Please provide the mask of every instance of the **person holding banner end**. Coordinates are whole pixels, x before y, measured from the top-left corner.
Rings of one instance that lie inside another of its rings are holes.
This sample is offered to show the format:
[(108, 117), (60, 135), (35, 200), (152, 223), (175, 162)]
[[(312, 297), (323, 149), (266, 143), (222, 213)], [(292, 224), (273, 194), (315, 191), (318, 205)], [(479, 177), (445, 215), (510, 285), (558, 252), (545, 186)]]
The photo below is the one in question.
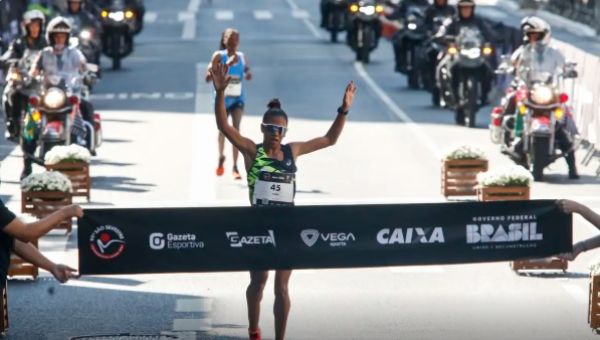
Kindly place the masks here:
[(4, 286), (10, 264), (10, 254), (13, 252), (23, 259), (51, 273), (59, 282), (63, 283), (67, 282), (70, 278), (76, 278), (75, 274), (76, 270), (62, 264), (58, 264), (54, 263), (47, 258), (35, 247), (29, 243), (38, 239), (47, 233), (62, 221), (76, 217), (81, 218), (83, 215), (83, 211), (79, 205), (70, 205), (59, 210), (38, 221), (26, 224), (19, 219), (0, 201), (0, 291)]
[[(600, 229), (600, 215), (596, 213), (588, 207), (580, 203), (569, 200), (559, 200), (558, 203), (559, 207), (566, 213), (577, 213), (597, 228)], [(573, 252), (559, 255), (560, 257), (569, 261), (573, 261), (578, 255), (589, 250), (600, 247), (600, 235), (575, 243), (573, 246)]]
[[(342, 104), (337, 111), (337, 115), (330, 129), (324, 136), (315, 138), (305, 142), (281, 144), (288, 127), (288, 116), (281, 108), (281, 103), (276, 99), (270, 101), (261, 125), (263, 136), (263, 143), (257, 144), (243, 136), (232, 126), (228, 123), (225, 102), (225, 91), (229, 81), (227, 64), (214, 63), (210, 71), (216, 92), (215, 111), (217, 127), (229, 141), (239, 149), (244, 158), (250, 197), (252, 206), (294, 206), (296, 159), (300, 156), (334, 145), (341, 134), (349, 111), (352, 105), (357, 88), (353, 80), (348, 84), (344, 93)], [(254, 340), (261, 340), (259, 324), (260, 304), (268, 275), (268, 271), (250, 271), (251, 281), (246, 291), (249, 325), (249, 339)], [(276, 340), (283, 340), (291, 303), (288, 292), (288, 284), (292, 270), (277, 270), (275, 276), (275, 300), (274, 307)]]

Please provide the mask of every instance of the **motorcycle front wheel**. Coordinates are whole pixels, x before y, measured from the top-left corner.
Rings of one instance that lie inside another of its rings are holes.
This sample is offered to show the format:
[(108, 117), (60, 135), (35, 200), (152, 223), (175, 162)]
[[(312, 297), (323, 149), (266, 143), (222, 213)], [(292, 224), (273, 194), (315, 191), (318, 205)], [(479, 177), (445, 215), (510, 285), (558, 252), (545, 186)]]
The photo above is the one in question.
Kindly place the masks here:
[(478, 92), (477, 79), (474, 77), (469, 77), (467, 80), (465, 85), (467, 101), (464, 109), (465, 113), (464, 115), (466, 119), (466, 126), (470, 128), (474, 128), (476, 123), (476, 114), (478, 110), (479, 90)]
[(548, 162), (547, 162), (549, 151), (549, 140), (544, 137), (537, 137), (533, 139), (532, 149), (533, 159), (531, 162), (533, 167), (532, 174), (534, 178), (534, 181), (543, 181), (543, 172)]

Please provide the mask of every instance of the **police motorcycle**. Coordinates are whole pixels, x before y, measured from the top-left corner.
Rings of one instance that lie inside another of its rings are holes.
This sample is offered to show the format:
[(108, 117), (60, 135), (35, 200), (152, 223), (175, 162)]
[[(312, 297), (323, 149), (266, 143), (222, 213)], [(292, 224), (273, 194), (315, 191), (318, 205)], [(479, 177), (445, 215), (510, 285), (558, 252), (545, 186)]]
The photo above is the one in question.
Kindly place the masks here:
[(418, 56), (423, 54), (423, 44), (427, 38), (427, 31), (425, 21), (424, 8), (417, 6), (411, 6), (406, 10), (406, 14), (401, 23), (401, 28), (394, 38), (393, 43), (398, 50), (405, 55), (400, 57), (401, 63), (401, 71), (406, 74), (409, 88), (415, 89), (420, 87), (421, 77)]
[(112, 69), (117, 70), (121, 68), (121, 60), (133, 52), (133, 38), (137, 24), (136, 17), (136, 13), (132, 10), (126, 7), (124, 1), (120, 0), (113, 0), (108, 7), (101, 9), (101, 21), (103, 29), (101, 40), (102, 42), (103, 52), (107, 57), (112, 58)]
[[(521, 82), (515, 87), (516, 111), (514, 115), (502, 115), (502, 110), (499, 106), (492, 111), (492, 118), (490, 126), (490, 136), (493, 143), (501, 145), (501, 151), (509, 156), (513, 161), (531, 170), (534, 180), (539, 181), (543, 179), (543, 172), (546, 167), (558, 159), (567, 156), (559, 148), (556, 136), (559, 124), (572, 124), (571, 111), (568, 103), (569, 95), (561, 91), (563, 80), (577, 77), (576, 63), (566, 63), (562, 74), (552, 74), (548, 72), (543, 72), (535, 76), (529, 83)], [(497, 73), (502, 73), (509, 69), (500, 67)], [(520, 145), (511, 150), (510, 145)], [(575, 136), (569, 135), (570, 140)]]
[(368, 63), (370, 58), (370, 54), (378, 45), (378, 40), (381, 34), (381, 24), (379, 16), (383, 13), (384, 7), (376, 1), (372, 0), (365, 0), (351, 3), (349, 7), (349, 20), (347, 30), (347, 43), (356, 54), (356, 60), (364, 63)]
[[(27, 105), (28, 98), (32, 95), (39, 92), (39, 83), (30, 77), (28, 71), (36, 59), (40, 52), (38, 51), (27, 50), (21, 59), (11, 59), (6, 62), (8, 69), (6, 76), (6, 83), (2, 95), (2, 105), (7, 117), (11, 117), (10, 110), (17, 105), (22, 109), (20, 117), (22, 118)], [(18, 130), (20, 125), (10, 121), (9, 129), (14, 129)], [(15, 97), (22, 98), (22, 103), (13, 103)], [(21, 131), (15, 131), (14, 135), (18, 137)], [(21, 95), (15, 96), (16, 93)]]
[[(483, 82), (489, 82), (492, 73), (491, 68), (491, 61), (494, 51), (491, 45), (483, 42), (483, 38), (479, 30), (469, 27), (464, 27), (456, 38), (448, 37), (449, 43), (446, 53), (436, 71), (436, 87), (432, 92), (432, 102), (452, 108), (455, 112), (455, 120), (457, 124), (475, 128), (476, 116), (477, 112), (482, 104), (481, 99), (487, 89)], [(453, 84), (458, 84), (457, 89), (453, 88)]]
[(30, 96), (29, 101), (30, 108), (23, 124), (23, 138), (36, 141), (39, 148), (39, 158), (36, 159), (33, 155), (28, 155), (38, 163), (42, 163), (46, 153), (57, 145), (69, 145), (74, 143), (88, 148), (93, 155), (102, 142), (102, 135), (101, 124), (99, 115), (94, 115), (94, 125), (83, 120), (80, 110), (81, 99), (86, 95), (83, 76), (77, 75), (72, 77), (50, 76), (47, 83), (43, 85), (39, 94)]
[[(86, 69), (83, 74), (83, 84), (82, 91), (84, 94), (84, 98), (88, 98), (93, 89), (101, 75), (101, 70), (99, 64), (92, 61), (93, 62), (88, 63)], [(85, 54), (82, 49), (81, 40), (77, 37), (70, 37), (69, 42), (69, 46), (80, 49), (85, 56)], [(99, 55), (98, 57), (98, 63), (99, 61)], [(87, 61), (87, 55), (86, 58)]]
[(330, 33), (330, 39), (332, 43), (336, 43), (338, 40), (338, 33), (346, 30), (347, 20), (348, 22), (347, 5), (348, 0), (327, 0), (326, 4), (329, 8), (327, 18), (325, 18), (325, 27)]

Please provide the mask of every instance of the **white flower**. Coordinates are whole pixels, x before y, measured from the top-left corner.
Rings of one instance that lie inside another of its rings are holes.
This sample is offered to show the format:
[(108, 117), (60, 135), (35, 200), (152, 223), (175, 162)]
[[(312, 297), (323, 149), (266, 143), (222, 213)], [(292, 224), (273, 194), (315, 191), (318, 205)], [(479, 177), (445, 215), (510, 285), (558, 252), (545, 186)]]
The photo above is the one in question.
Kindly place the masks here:
[(88, 163), (90, 162), (91, 156), (90, 152), (86, 148), (76, 144), (72, 144), (68, 146), (56, 146), (46, 153), (44, 161), (46, 165), (54, 165), (61, 162), (73, 162), (82, 161)]
[(35, 191), (51, 191), (72, 192), (72, 185), (70, 180), (66, 176), (59, 172), (49, 171), (45, 171), (47, 172), (32, 174), (28, 176), (21, 181), (21, 187), (22, 191), (26, 192)]
[(498, 186), (508, 187), (521, 186), (529, 186), (533, 179), (533, 177), (528, 170), (520, 166), (515, 165), (504, 169), (490, 171), (477, 174), (477, 180), (480, 185), (485, 187)]
[(486, 159), (485, 153), (481, 150), (475, 147), (467, 145), (459, 145), (461, 146), (456, 146), (448, 150), (445, 155), (445, 159), (450, 160), (473, 159)]
[(590, 267), (590, 271), (593, 276), (600, 275), (600, 263), (598, 263), (591, 266)]

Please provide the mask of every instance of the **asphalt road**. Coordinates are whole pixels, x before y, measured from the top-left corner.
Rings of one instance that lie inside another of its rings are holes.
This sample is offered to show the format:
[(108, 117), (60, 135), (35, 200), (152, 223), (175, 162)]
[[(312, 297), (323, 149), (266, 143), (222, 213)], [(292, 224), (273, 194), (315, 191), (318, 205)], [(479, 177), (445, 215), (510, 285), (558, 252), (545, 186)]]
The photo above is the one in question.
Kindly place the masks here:
[[(124, 60), (122, 72), (106, 71), (93, 99), (104, 120), (105, 143), (92, 163), (93, 189), (91, 206), (247, 205), (247, 187), (231, 177), (231, 157), (228, 151), (225, 177), (215, 178), (217, 151), (211, 86), (204, 82), (203, 71), (225, 27), (235, 27), (241, 31), (241, 45), (255, 76), (247, 87), (247, 104), (241, 132), (259, 141), (259, 121), (270, 98), (279, 98), (291, 118), (288, 140), (304, 140), (326, 132), (341, 101), (345, 83), (355, 80), (360, 88), (348, 124), (336, 146), (299, 160), (297, 204), (311, 204), (367, 202), (441, 202), (439, 170), (441, 156), (451, 144), (475, 144), (487, 152), (492, 168), (510, 164), (488, 137), (489, 108), (481, 109), (476, 129), (454, 126), (452, 112), (431, 107), (428, 93), (406, 89), (406, 79), (393, 71), (391, 46), (384, 40), (368, 65), (356, 64), (348, 47), (343, 44), (331, 45), (317, 26), (319, 17), (317, 0), (216, 0), (211, 1), (147, 0), (148, 15), (144, 32), (136, 39), (136, 53)], [(291, 282), (292, 309), (288, 326), (288, 339), (596, 339), (586, 323), (588, 266), (600, 260), (599, 251), (590, 251), (572, 263), (567, 274), (515, 275), (506, 263), (493, 264), (336, 270), (306, 270), (294, 272)], [(36, 281), (14, 280), (9, 283), (11, 327), (7, 339), (59, 339), (90, 334), (175, 332), (180, 338), (245, 339), (247, 324), (244, 292), (248, 281), (248, 273), (216, 273), (212, 274), (149, 275), (81, 278), (62, 286), (48, 276)], [(565, 164), (558, 162), (549, 169), (546, 182), (533, 184), (532, 198), (574, 198), (600, 209), (600, 187), (594, 173), (596, 162), (582, 169), (580, 181), (567, 181)], [(0, 146), (2, 161), (2, 197), (15, 212), (19, 209), (20, 151), (4, 141)], [(54, 260), (77, 266), (76, 232), (67, 237), (56, 231), (41, 240), (41, 249)], [(272, 281), (265, 293), (261, 323), (266, 340), (273, 338)], [(577, 217), (574, 234), (576, 241), (599, 232)], [(511, 15), (496, 7), (487, 10)]]

